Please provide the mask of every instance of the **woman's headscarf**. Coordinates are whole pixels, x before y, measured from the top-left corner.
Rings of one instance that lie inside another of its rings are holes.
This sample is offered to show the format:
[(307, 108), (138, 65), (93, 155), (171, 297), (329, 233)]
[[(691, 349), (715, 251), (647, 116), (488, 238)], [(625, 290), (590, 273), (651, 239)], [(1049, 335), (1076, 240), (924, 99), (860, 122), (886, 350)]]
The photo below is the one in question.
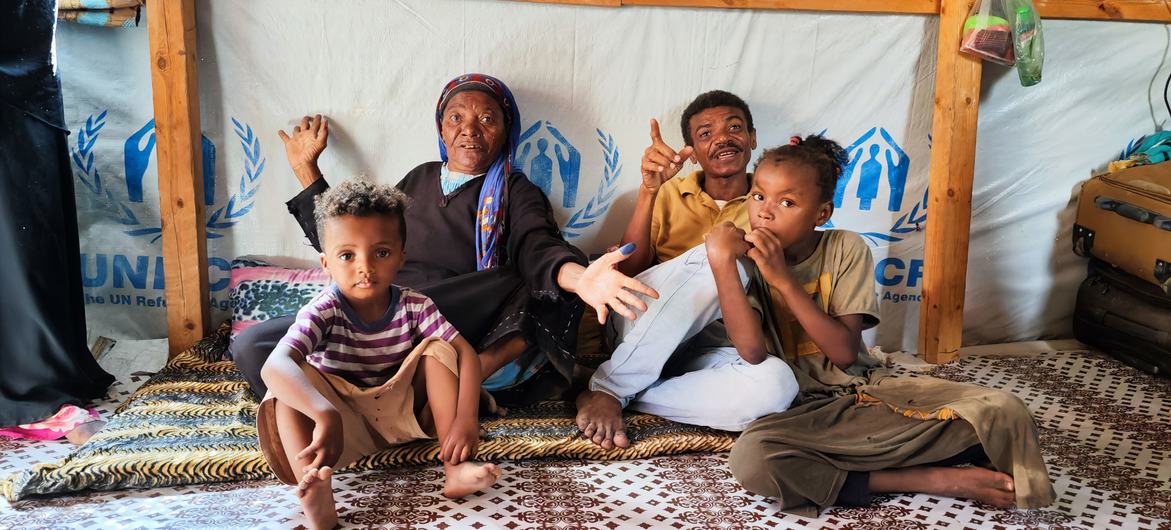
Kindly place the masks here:
[(497, 246), (501, 233), (504, 214), (503, 203), (507, 179), (512, 169), (521, 127), (519, 110), (511, 92), (503, 82), (491, 76), (477, 73), (468, 73), (451, 80), (444, 88), (436, 108), (436, 123), (439, 134), (439, 150), (441, 161), (448, 162), (448, 156), (442, 136), (442, 114), (450, 99), (457, 93), (469, 90), (476, 90), (490, 95), (503, 110), (508, 136), (500, 154), (488, 170), (480, 193), (477, 210), (475, 243), (476, 247), (477, 271), (491, 268), (498, 265)]

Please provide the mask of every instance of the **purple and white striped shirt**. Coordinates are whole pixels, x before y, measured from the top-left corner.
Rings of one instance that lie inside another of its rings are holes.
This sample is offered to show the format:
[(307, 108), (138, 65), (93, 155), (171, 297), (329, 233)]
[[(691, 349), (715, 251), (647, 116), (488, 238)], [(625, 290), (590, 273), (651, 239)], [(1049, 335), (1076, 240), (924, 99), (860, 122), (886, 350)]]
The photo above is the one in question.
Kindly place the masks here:
[(308, 362), (322, 372), (338, 375), (357, 385), (367, 387), (381, 385), (396, 373), (399, 366), (416, 345), (429, 336), (451, 342), (459, 333), (443, 316), (430, 298), (411, 289), (392, 286), (391, 303), (385, 315), (378, 322), (364, 323), (334, 285), (331, 285), (298, 312), (295, 322), (280, 342), (303, 354)]

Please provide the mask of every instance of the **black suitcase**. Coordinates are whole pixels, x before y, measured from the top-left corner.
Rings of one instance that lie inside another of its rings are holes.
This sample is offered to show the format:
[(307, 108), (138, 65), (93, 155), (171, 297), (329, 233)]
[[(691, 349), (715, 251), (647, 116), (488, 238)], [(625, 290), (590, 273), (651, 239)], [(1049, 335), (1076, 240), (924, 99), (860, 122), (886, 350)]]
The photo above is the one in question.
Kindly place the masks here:
[(1073, 327), (1076, 338), (1082, 342), (1095, 346), (1134, 367), (1153, 374), (1167, 376), (1171, 373), (1171, 298), (1159, 288), (1100, 261), (1092, 259), (1089, 275), (1078, 291)]

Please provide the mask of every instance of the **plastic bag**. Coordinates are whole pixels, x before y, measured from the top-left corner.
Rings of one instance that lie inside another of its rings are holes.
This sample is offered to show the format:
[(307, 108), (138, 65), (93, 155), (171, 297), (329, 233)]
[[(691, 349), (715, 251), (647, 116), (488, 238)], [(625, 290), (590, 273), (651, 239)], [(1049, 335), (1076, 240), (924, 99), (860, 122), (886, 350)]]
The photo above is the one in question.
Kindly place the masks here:
[(1012, 67), (1015, 61), (1012, 27), (1005, 11), (1003, 2), (999, 0), (978, 0), (965, 21), (962, 32), (961, 51), (994, 62)]
[(1021, 84), (1026, 87), (1038, 84), (1041, 80), (1041, 74), (1044, 56), (1044, 47), (1041, 20), (1031, 0), (1003, 0), (1012, 25), (1013, 43), (1016, 60), (1016, 66)]

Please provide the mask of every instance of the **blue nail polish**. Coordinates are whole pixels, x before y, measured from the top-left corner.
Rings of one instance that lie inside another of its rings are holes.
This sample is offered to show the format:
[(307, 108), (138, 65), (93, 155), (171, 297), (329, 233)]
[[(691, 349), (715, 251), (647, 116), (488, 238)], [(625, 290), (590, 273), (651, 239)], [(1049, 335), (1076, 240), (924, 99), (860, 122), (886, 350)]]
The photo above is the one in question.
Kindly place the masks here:
[(624, 256), (628, 256), (634, 252), (636, 248), (636, 245), (633, 241), (624, 245), (618, 249), (620, 253), (624, 255)]

